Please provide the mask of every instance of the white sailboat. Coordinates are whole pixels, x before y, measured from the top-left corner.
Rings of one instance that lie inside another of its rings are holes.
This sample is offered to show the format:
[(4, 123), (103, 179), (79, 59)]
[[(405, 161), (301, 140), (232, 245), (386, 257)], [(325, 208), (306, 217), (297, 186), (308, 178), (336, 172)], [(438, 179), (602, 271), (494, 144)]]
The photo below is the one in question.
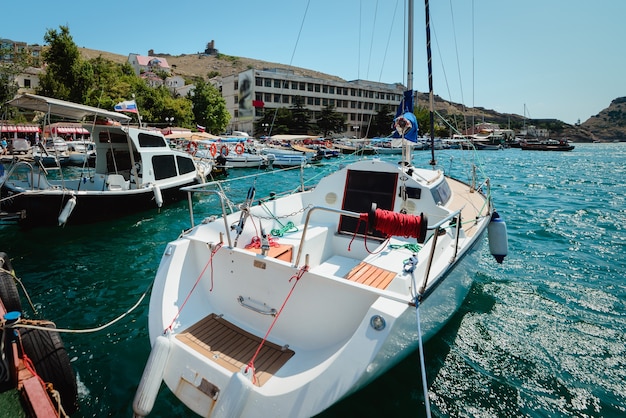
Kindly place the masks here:
[[(210, 193), (218, 197), (222, 208), (221, 216), (208, 218), (194, 227), (193, 205), (191, 209), (192, 227), (166, 245), (154, 282), (149, 309), (149, 331), (152, 348), (133, 406), (136, 417), (149, 415), (162, 381), (190, 409), (203, 417), (309, 417), (317, 414), (376, 379), (437, 333), (461, 305), (469, 290), (484, 238), (490, 228), (490, 244), (501, 259), (506, 253), (506, 229), (492, 206), (488, 181), (475, 179), (469, 185), (430, 167), (422, 168), (412, 165), (410, 151), (404, 151), (401, 165), (374, 158), (351, 163), (322, 179), (315, 188), (281, 197), (255, 200), (255, 187), (250, 188), (246, 201), (233, 213), (226, 212), (229, 201), (222, 190), (213, 190), (207, 186), (186, 188), (191, 193)], [(413, 94), (411, 82), (395, 124), (399, 137), (417, 141), (417, 126), (412, 111)], [(274, 237), (269, 232), (291, 224), (289, 229)], [(410, 25), (409, 48), (413, 45)]]

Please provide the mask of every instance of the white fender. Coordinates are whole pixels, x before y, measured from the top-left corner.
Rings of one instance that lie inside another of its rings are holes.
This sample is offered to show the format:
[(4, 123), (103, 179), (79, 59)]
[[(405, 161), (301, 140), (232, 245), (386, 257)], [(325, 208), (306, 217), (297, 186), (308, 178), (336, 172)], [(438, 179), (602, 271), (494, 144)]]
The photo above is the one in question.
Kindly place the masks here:
[(498, 263), (502, 263), (505, 257), (508, 253), (508, 237), (506, 224), (496, 211), (492, 215), (491, 220), (488, 226), (488, 236), (490, 251)]
[(226, 388), (221, 392), (212, 416), (214, 418), (227, 418), (240, 416), (243, 411), (250, 393), (254, 391), (254, 386), (251, 380), (252, 371), (245, 372), (246, 366), (244, 366), (240, 372), (233, 373)]
[(153, 407), (160, 388), (164, 373), (169, 357), (171, 347), (171, 343), (167, 337), (159, 335), (156, 339), (145, 367), (133, 402), (134, 417), (145, 417), (150, 413)]
[(66, 203), (66, 204), (59, 216), (58, 219), (59, 226), (64, 226), (67, 221), (68, 217), (70, 216), (76, 205), (77, 200), (75, 196), (72, 196)]
[(163, 203), (163, 199), (161, 191), (159, 186), (155, 184), (153, 186), (153, 191), (155, 199), (156, 202), (158, 207), (161, 208)]

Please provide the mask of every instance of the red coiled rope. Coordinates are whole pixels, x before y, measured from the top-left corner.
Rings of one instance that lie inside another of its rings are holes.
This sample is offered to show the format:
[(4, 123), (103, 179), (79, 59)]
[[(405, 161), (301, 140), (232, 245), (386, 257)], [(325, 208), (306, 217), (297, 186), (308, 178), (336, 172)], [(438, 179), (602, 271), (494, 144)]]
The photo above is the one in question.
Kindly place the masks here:
[(424, 217), (422, 213), (420, 216), (412, 215), (389, 211), (381, 209), (376, 209), (374, 215), (374, 219), (368, 219), (372, 224), (375, 229), (388, 236), (400, 236), (418, 238), (424, 235), (423, 228)]

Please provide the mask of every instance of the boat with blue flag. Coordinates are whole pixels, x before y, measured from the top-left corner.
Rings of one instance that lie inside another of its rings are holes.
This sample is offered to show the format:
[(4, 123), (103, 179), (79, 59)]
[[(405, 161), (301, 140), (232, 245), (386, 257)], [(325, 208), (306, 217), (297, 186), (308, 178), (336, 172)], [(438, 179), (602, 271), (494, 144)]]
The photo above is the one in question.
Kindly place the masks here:
[[(190, 409), (203, 417), (307, 417), (316, 415), (373, 381), (409, 355), (440, 330), (454, 314), (468, 294), (489, 226), (495, 218), (489, 179), (473, 175), (468, 183), (451, 177), (435, 166), (434, 159), (425, 167), (415, 166), (408, 145), (400, 163), (374, 158), (355, 160), (321, 179), (311, 190), (301, 186), (297, 191), (281, 195), (257, 196), (256, 175), (240, 204), (218, 182), (184, 188), (189, 193), (220, 204), (221, 212), (208, 216), (190, 199), (190, 226), (166, 246), (152, 288), (148, 324), (152, 348), (133, 405), (136, 417), (149, 415), (162, 382)], [(394, 122), (395, 135), (402, 140), (417, 141), (418, 124), (413, 111), (413, 92), (411, 80)], [(500, 238), (495, 248), (501, 261), (506, 254), (506, 237), (502, 235), (503, 220), (493, 230)]]

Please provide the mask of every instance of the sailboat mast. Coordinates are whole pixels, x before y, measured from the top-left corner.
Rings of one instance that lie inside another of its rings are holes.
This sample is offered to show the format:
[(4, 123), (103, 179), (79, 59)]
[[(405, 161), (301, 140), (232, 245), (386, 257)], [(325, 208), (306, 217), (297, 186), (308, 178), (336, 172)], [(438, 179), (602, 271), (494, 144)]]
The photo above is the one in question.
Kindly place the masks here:
[(413, 53), (414, 23), (413, 19), (414, 13), (413, 0), (408, 0), (408, 8), (407, 12), (409, 17), (407, 20), (407, 90), (413, 91), (413, 80), (414, 76), (413, 69)]
[[(434, 95), (433, 90), (432, 67), (431, 39), (430, 30), (429, 1), (430, 0), (425, 0), (425, 19), (427, 56), (428, 72), (429, 96), (430, 131), (431, 149), (431, 158), (430, 165), (434, 166), (436, 163), (434, 151), (435, 147), (434, 142)], [(413, 0), (409, 0), (411, 4)]]

